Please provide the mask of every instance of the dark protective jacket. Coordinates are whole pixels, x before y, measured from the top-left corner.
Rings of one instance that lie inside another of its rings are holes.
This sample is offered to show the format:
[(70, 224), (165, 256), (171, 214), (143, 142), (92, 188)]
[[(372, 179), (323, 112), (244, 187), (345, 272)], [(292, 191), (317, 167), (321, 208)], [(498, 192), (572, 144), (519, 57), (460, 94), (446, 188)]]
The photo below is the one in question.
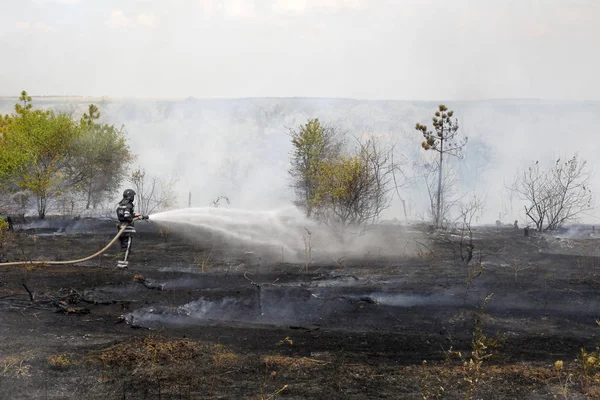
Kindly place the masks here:
[(122, 199), (119, 203), (116, 210), (117, 214), (117, 217), (119, 221), (119, 227), (122, 227), (123, 225), (127, 225), (125, 232), (133, 233), (135, 232), (134, 223), (135, 214), (134, 209), (134, 205), (131, 201), (127, 199)]

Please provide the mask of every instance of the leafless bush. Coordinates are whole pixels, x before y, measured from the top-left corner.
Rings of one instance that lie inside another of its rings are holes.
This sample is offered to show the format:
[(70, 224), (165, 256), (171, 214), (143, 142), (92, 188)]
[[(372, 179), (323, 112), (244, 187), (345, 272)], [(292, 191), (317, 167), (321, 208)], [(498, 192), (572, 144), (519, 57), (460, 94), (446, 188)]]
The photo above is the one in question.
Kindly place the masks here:
[(223, 200), (228, 204), (226, 205), (230, 205), (230, 201), (228, 197), (226, 196), (220, 196), (218, 197), (210, 203), (210, 206), (213, 207), (217, 208), (220, 206), (220, 202)]
[(516, 191), (522, 199), (527, 202), (525, 206), (525, 214), (539, 232), (556, 229), (565, 223), (574, 221), (582, 214), (591, 210), (593, 197), (589, 185), (591, 175), (587, 168), (587, 164), (576, 155), (564, 163), (559, 159), (547, 169), (543, 169), (537, 161), (527, 168), (519, 172), (512, 186), (512, 190)]
[(473, 219), (484, 209), (486, 200), (484, 196), (474, 194), (466, 201), (462, 202), (459, 206), (459, 216), (455, 222), (456, 230), (438, 230), (434, 235), (434, 241), (449, 247), (452, 252), (457, 265), (466, 267), (465, 296), (465, 300), (473, 281), (483, 273), (483, 260), (484, 256), (481, 251), (476, 252), (473, 237)]
[(169, 180), (165, 180), (156, 176), (151, 176), (147, 175), (146, 171), (142, 169), (136, 169), (128, 179), (136, 193), (137, 208), (140, 213), (147, 215), (153, 212), (162, 210), (175, 205), (176, 196), (174, 189), (176, 181), (173, 179)]
[(483, 256), (480, 250), (474, 263), (472, 262), (475, 254), (475, 246), (473, 242), (473, 230), (472, 228), (473, 218), (485, 208), (486, 198), (475, 194), (467, 201), (460, 205), (460, 222), (461, 227), (460, 232), (459, 252), (461, 261), (467, 266), (467, 272), (465, 292), (466, 297), (474, 279), (480, 276), (483, 271)]
[(473, 219), (485, 206), (486, 198), (475, 194), (467, 201), (460, 204), (460, 215), (459, 219), (460, 231), (460, 243), (459, 250), (461, 259), (465, 264), (469, 264), (473, 258), (475, 247), (473, 243)]

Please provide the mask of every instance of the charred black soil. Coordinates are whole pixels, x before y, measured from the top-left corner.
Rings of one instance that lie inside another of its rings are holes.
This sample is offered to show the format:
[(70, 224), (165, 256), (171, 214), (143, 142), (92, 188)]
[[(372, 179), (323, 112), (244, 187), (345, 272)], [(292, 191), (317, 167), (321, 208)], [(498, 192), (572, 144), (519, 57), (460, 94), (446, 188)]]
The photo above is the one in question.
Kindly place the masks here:
[[(597, 366), (578, 359), (581, 347), (593, 352), (599, 341), (600, 273), (595, 241), (589, 234), (569, 239), (538, 235), (527, 236), (510, 228), (480, 228), (475, 231), (475, 257), (467, 266), (457, 255), (458, 237), (448, 232), (429, 233), (414, 226), (382, 226), (385, 235), (407, 238), (410, 246), (398, 245), (397, 257), (374, 249), (360, 258), (310, 263), (292, 263), (263, 249), (224, 241), (204, 231), (177, 235), (150, 224), (139, 227), (128, 270), (116, 270), (117, 246), (91, 262), (69, 266), (0, 267), (0, 399), (316, 399), (325, 398), (354, 399), (377, 398), (403, 399), (458, 398), (510, 399), (587, 398), (597, 393)], [(22, 227), (2, 247), (3, 260), (65, 260), (86, 256), (103, 247), (116, 232), (113, 223), (98, 220), (58, 221)], [(563, 369), (554, 367), (557, 360), (564, 360)]]

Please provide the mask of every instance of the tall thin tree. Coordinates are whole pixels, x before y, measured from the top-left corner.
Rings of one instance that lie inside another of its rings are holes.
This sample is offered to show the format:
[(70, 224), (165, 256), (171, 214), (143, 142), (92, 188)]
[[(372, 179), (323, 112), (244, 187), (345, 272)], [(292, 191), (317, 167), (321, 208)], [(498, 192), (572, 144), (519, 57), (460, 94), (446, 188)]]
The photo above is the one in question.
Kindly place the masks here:
[(457, 119), (452, 119), (454, 112), (443, 105), (440, 105), (433, 118), (433, 131), (429, 130), (427, 126), (423, 124), (417, 123), (415, 129), (423, 134), (424, 140), (422, 144), (423, 149), (436, 151), (439, 155), (438, 166), (438, 189), (436, 195), (436, 206), (434, 214), (434, 223), (436, 227), (440, 227), (442, 223), (443, 193), (443, 187), (442, 183), (444, 162), (444, 155), (449, 155), (459, 157), (462, 149), (467, 145), (468, 138), (462, 138), (458, 136), (459, 123)]

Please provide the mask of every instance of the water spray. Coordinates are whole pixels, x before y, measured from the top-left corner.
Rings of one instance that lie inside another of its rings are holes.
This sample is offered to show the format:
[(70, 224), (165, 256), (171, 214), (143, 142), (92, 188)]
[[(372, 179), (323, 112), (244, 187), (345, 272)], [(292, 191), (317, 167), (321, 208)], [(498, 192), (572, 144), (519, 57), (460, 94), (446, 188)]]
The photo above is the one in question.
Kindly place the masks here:
[(263, 246), (269, 248), (281, 250), (286, 256), (297, 259), (302, 250), (298, 247), (302, 242), (302, 227), (311, 226), (315, 223), (309, 220), (298, 210), (294, 207), (265, 211), (210, 207), (180, 209), (158, 213), (152, 216), (152, 220), (158, 223), (175, 223), (216, 233), (226, 238), (252, 246)]

